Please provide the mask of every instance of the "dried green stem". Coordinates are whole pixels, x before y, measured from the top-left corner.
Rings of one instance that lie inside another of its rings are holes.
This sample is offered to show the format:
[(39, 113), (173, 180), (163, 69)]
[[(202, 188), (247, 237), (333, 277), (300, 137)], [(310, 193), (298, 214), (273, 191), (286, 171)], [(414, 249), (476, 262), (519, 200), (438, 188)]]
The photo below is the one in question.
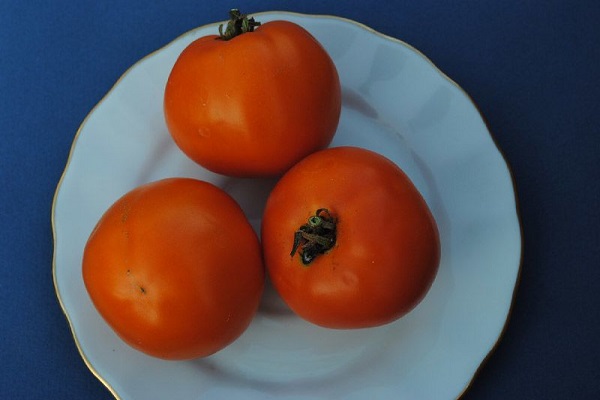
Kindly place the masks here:
[(337, 220), (331, 215), (327, 209), (321, 208), (316, 211), (315, 214), (308, 218), (307, 223), (303, 225), (295, 232), (293, 246), (290, 255), (292, 257), (298, 252), (300, 256), (302, 263), (306, 265), (310, 264), (318, 255), (323, 254), (334, 246), (336, 242), (336, 234)]
[(218, 39), (227, 41), (232, 39), (242, 34), (249, 32), (253, 32), (256, 27), (262, 24), (259, 22), (255, 21), (253, 17), (249, 18), (246, 14), (242, 14), (238, 9), (231, 9), (229, 12), (230, 18), (224, 31), (222, 23), (219, 27), (219, 35)]

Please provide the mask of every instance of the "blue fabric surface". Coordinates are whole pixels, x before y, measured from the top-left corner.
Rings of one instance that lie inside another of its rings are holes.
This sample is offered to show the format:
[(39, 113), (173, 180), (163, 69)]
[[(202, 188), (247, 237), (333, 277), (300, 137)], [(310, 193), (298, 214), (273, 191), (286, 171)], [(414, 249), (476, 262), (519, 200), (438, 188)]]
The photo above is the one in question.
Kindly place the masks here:
[(238, 6), (247, 12), (283, 10), (312, 14), (329, 14), (350, 18), (415, 46), (470, 94), (479, 107), (511, 167), (517, 189), (525, 244), (521, 276), (511, 316), (502, 340), (478, 374), (463, 399), (600, 399), (599, 357), (600, 257), (600, 2), (592, 0), (507, 1), (335, 1), (163, 1), (8, 1), (0, 2), (0, 333), (0, 397), (7, 399), (109, 399), (113, 397), (90, 372), (79, 355), (54, 291), (52, 276), (53, 242), (50, 217), (54, 191), (63, 171), (74, 135), (86, 115), (131, 65), (193, 27), (224, 19), (229, 8)]

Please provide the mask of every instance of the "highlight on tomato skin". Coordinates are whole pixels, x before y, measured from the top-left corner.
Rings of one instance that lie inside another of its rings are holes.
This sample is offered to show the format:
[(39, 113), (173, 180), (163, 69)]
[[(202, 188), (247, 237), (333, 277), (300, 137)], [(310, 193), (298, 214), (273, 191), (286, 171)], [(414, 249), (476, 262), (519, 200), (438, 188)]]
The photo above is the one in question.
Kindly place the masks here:
[(171, 70), (165, 87), (163, 109), (168, 132), (178, 147), (191, 159), (206, 169), (224, 175), (242, 177), (259, 177), (278, 176), (310, 153), (327, 147), (331, 142), (337, 129), (341, 112), (341, 83), (335, 64), (323, 46), (305, 29), (296, 23), (280, 20), (261, 23), (236, 11), (226, 29), (221, 28), (221, 37), (217, 34), (204, 36), (190, 43), (178, 57)]
[(368, 328), (390, 323), (404, 316), (416, 307), (427, 294), (437, 274), (441, 252), (439, 235), (436, 222), (424, 199), (405, 173), (390, 160), (369, 150), (355, 147), (335, 147), (311, 154), (284, 174), (269, 196), (263, 217), (261, 235), (265, 265), (274, 287), (290, 308), (300, 317), (319, 326), (341, 329)]
[(257, 311), (264, 286), (265, 273), (258, 237), (235, 200), (219, 188), (209, 183), (189, 178), (169, 178), (140, 186), (123, 195), (103, 214), (86, 243), (82, 261), (82, 273), (86, 289), (97, 311), (120, 338), (134, 348), (151, 356), (169, 360), (181, 360), (208, 356), (229, 345), (245, 331)]

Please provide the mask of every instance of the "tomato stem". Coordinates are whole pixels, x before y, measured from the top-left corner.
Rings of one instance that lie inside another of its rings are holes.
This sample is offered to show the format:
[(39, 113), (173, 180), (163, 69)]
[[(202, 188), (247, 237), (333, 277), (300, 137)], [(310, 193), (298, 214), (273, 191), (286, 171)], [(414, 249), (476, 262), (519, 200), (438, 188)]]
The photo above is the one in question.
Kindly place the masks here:
[(255, 21), (253, 17), (249, 18), (246, 14), (242, 14), (238, 9), (231, 9), (229, 12), (230, 19), (227, 23), (227, 25), (224, 32), (223, 29), (223, 24), (219, 24), (219, 37), (216, 39), (228, 41), (242, 34), (249, 32), (253, 32), (255, 27), (262, 25), (260, 22)]
[(292, 250), (290, 254), (293, 258), (297, 251), (304, 266), (310, 264), (318, 255), (323, 254), (334, 246), (336, 242), (336, 234), (337, 220), (332, 216), (328, 210), (324, 208), (319, 208), (314, 215), (309, 217), (307, 223), (303, 225), (295, 232)]

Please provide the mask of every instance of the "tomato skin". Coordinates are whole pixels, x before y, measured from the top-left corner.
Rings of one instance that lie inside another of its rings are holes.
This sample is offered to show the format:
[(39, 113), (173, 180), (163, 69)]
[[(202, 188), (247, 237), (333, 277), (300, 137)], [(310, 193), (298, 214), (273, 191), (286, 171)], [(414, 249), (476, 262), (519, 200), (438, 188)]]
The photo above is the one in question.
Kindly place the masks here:
[[(363, 149), (351, 147), (337, 147), (313, 153), (288, 171), (276, 185), (267, 202), (262, 223), (262, 242), (266, 268), (275, 288), (291, 309), (301, 317), (315, 324), (330, 328), (363, 328), (387, 324), (403, 316), (415, 307), (426, 295), (437, 273), (440, 256), (440, 243), (436, 224), (423, 198), (406, 175), (393, 163), (379, 154)], [(308, 265), (303, 265), (298, 255), (290, 256), (295, 231), (319, 208), (327, 208), (337, 219), (337, 238), (334, 247), (317, 257)]]
[(231, 343), (244, 332), (256, 312), (263, 289), (265, 275), (258, 238), (237, 203), (222, 190), (208, 183), (188, 178), (169, 178), (135, 188), (116, 201), (104, 214), (91, 234), (84, 250), (82, 269), (85, 286), (93, 303), (103, 318), (126, 343), (149, 355), (165, 359), (190, 359), (210, 355)]
[(338, 125), (341, 109), (341, 89), (336, 66), (321, 45), (302, 27), (287, 21), (271, 21), (260, 26), (253, 32), (248, 32), (227, 41), (217, 39), (216, 35), (203, 37), (191, 43), (179, 56), (172, 69), (165, 88), (164, 111), (167, 127), (175, 142), (188, 157), (211, 171), (232, 176), (272, 176), (279, 175), (311, 152), (324, 148), (331, 142)]

